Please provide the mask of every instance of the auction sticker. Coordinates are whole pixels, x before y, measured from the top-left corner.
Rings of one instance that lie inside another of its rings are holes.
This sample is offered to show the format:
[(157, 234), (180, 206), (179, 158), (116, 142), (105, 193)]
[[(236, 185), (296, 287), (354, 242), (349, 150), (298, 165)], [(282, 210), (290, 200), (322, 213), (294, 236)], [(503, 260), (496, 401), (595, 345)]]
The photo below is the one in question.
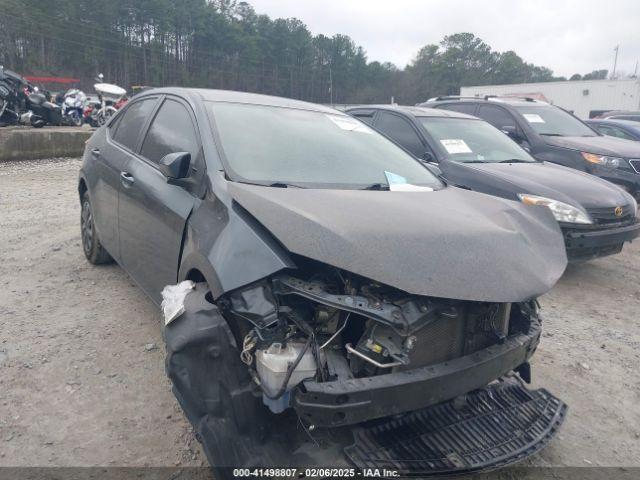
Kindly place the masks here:
[(460, 139), (444, 139), (440, 140), (441, 145), (442, 144), (449, 154), (472, 153), (472, 150), (468, 146), (464, 140)]
[(544, 119), (537, 114), (523, 114), (524, 118), (530, 123), (545, 123)]

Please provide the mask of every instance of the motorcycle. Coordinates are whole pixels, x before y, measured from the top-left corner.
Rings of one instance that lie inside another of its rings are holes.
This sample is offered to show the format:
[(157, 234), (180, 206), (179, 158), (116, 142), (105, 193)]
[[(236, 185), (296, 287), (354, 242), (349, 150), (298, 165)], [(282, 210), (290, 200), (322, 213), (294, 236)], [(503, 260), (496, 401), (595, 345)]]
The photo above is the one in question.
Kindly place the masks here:
[(20, 116), (20, 123), (29, 124), (35, 128), (40, 128), (46, 125), (51, 125), (58, 126), (63, 124), (62, 110), (60, 106), (50, 101), (47, 95), (39, 90), (38, 87), (35, 87), (28, 93), (26, 101), (26, 112)]
[(82, 126), (84, 119), (84, 111), (87, 104), (87, 97), (80, 89), (69, 89), (64, 95), (61, 105), (63, 122), (73, 126)]
[(100, 73), (96, 79), (100, 82), (93, 85), (100, 102), (99, 108), (93, 108), (90, 113), (89, 122), (93, 127), (100, 127), (106, 123), (112, 115), (116, 113), (117, 111), (116, 105), (121, 104), (126, 94), (126, 90), (114, 84), (103, 83), (104, 76)]
[(23, 110), (28, 89), (30, 85), (24, 78), (14, 72), (7, 70), (0, 66), (0, 126), (7, 125), (16, 125), (19, 121), (19, 112)]

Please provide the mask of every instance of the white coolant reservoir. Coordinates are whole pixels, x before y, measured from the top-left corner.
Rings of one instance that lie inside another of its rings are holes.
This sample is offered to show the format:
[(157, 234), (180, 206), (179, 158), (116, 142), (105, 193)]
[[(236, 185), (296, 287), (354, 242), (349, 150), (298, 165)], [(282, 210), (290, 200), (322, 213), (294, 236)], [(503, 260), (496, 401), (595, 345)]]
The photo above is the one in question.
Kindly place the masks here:
[[(295, 362), (299, 354), (304, 348), (305, 344), (301, 342), (287, 342), (286, 347), (279, 343), (273, 343), (265, 350), (257, 350), (256, 357), (257, 372), (259, 376), (263, 389), (271, 395), (275, 395), (281, 387), (285, 379), (289, 366)], [(288, 391), (294, 387), (303, 380), (314, 376), (317, 369), (316, 361), (309, 347), (305, 353), (289, 379), (286, 390)]]

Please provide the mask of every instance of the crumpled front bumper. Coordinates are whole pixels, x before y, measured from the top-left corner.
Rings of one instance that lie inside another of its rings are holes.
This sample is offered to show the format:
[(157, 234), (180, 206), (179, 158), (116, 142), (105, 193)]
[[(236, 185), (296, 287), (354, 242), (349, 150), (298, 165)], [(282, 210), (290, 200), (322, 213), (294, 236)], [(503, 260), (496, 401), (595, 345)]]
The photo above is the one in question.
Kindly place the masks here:
[(507, 337), (502, 344), (497, 344), (474, 353), (438, 364), (379, 376), (321, 383), (310, 380), (305, 381), (296, 391), (294, 398), (294, 408), (305, 421), (317, 426), (334, 427), (352, 424), (424, 408), (456, 397), (482, 387), (525, 364), (534, 352), (539, 342), (541, 330), (539, 321), (532, 319), (529, 331), (525, 334), (515, 334)]
[[(274, 417), (264, 408), (246, 368), (240, 359), (227, 324), (217, 308), (206, 301), (206, 290), (197, 285), (195, 290), (187, 295), (182, 316), (167, 325), (164, 332), (167, 350), (166, 367), (175, 395), (192, 425), (217, 478), (233, 478), (234, 469), (241, 467), (343, 467), (350, 471), (356, 468), (391, 468), (399, 472), (423, 476), (476, 472), (500, 467), (519, 461), (544, 447), (558, 431), (566, 412), (566, 405), (544, 390), (529, 391), (513, 378), (485, 385), (527, 362), (539, 342), (541, 325), (534, 319), (528, 333), (508, 336), (503, 343), (442, 364), (366, 379), (350, 380), (339, 386), (333, 381), (325, 392), (321, 384), (305, 383), (306, 393), (298, 392), (296, 408)], [(316, 428), (302, 427), (314, 423), (297, 414), (313, 413)], [(332, 421), (343, 410), (342, 426), (334, 427)], [(328, 424), (333, 428), (322, 428), (321, 420)], [(362, 422), (383, 415), (387, 418)]]

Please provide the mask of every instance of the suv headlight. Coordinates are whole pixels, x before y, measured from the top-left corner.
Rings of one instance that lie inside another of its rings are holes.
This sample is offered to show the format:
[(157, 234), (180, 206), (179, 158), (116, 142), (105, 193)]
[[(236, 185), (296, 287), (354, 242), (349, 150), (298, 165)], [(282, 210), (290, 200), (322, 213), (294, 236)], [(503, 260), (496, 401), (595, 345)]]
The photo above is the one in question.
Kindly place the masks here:
[(620, 165), (623, 160), (621, 158), (595, 154), (586, 152), (581, 152), (582, 157), (588, 162), (600, 165), (611, 168), (616, 168)]
[(551, 211), (558, 222), (582, 224), (593, 224), (587, 213), (569, 204), (548, 198), (529, 194), (518, 194), (519, 199), (525, 204), (530, 205), (539, 205), (548, 207)]

